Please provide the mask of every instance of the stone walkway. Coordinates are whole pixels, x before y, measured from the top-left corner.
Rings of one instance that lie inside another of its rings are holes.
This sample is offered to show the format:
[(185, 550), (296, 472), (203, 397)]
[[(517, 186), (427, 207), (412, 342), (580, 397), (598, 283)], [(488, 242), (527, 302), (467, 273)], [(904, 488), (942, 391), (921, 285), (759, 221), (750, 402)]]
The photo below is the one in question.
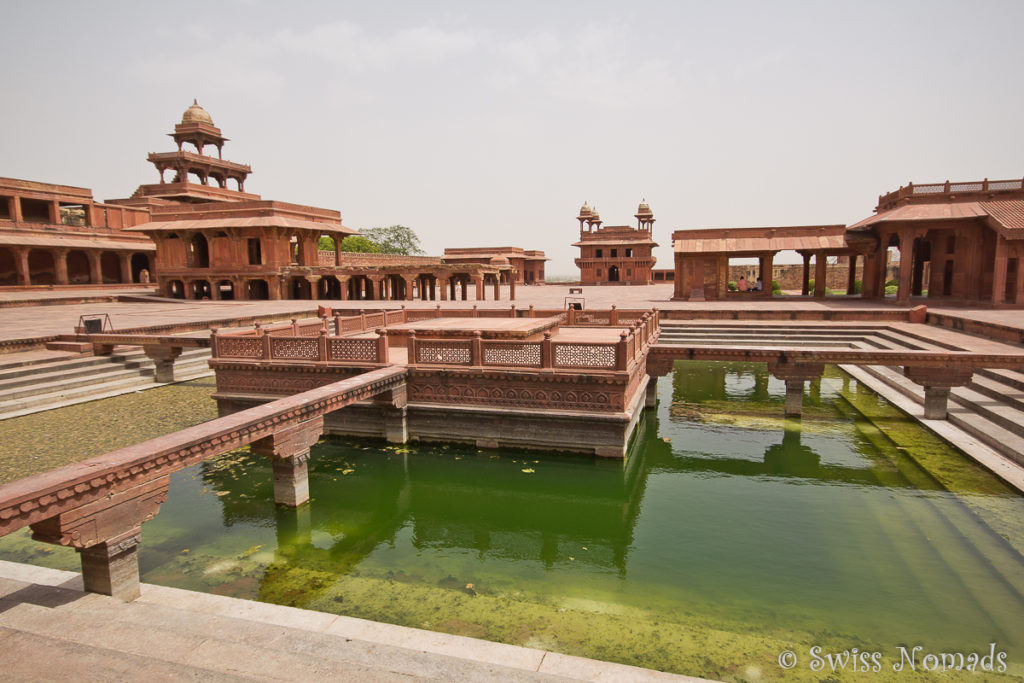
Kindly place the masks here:
[(304, 681), (323, 680), (370, 681), (659, 681), (697, 682), (705, 680), (527, 648), (316, 612), (144, 584), (141, 597), (130, 604), (98, 594), (82, 593), (79, 574), (0, 561), (0, 642), (3, 680), (62, 681), (245, 680)]

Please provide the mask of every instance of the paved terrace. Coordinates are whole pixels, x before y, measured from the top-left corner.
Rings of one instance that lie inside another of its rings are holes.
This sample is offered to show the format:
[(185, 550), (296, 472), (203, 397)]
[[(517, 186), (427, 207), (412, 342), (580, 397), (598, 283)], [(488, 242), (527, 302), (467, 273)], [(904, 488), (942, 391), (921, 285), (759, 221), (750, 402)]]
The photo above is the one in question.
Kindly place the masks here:
[(131, 604), (93, 593), (83, 593), (81, 577), (74, 573), (0, 561), (0, 646), (3, 650), (4, 679), (43, 681), (88, 680), (92, 681), (159, 680), (247, 681), (260, 680), (291, 681), (329, 680), (386, 682), (419, 680), (520, 682), (531, 681), (673, 681), (698, 683), (704, 680), (528, 648), (311, 611), (145, 584), (141, 585), (141, 596)]

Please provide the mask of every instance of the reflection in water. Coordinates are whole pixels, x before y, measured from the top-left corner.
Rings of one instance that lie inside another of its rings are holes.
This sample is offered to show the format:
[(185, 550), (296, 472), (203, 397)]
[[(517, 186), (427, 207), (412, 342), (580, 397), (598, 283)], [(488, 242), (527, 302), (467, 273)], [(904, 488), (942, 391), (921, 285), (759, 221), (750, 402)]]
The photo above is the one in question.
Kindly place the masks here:
[[(784, 648), (806, 653), (808, 646), (877, 648), (890, 658), (901, 643), (966, 652), (997, 644), (1019, 668), (1024, 660), (1024, 511), (1022, 499), (965, 458), (907, 422), (876, 396), (832, 372), (808, 389), (803, 420), (782, 418), (783, 384), (768, 375), (763, 365), (679, 363), (671, 381), (659, 383), (659, 407), (642, 419), (626, 463), (563, 455), (428, 445), (401, 447), (329, 440), (315, 446), (310, 464), (311, 504), (295, 510), (273, 506), (270, 464), (242, 450), (178, 474), (163, 512), (145, 526), (140, 558), (146, 581), (281, 603), (728, 680), (780, 678), (776, 657)], [(786, 673), (786, 680), (818, 679), (807, 669)]]

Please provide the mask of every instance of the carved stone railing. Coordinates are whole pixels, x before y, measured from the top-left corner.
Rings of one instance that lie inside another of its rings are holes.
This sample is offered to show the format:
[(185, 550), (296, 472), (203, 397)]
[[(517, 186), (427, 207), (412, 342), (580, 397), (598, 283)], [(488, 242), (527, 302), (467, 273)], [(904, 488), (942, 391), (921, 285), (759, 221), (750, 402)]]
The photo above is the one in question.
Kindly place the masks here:
[(882, 209), (891, 208), (903, 199), (915, 196), (932, 196), (946, 194), (980, 193), (1001, 191), (1024, 190), (1024, 180), (1020, 179), (1000, 180), (991, 180), (985, 179), (981, 181), (954, 182), (946, 181), (942, 183), (916, 184), (910, 183), (906, 186), (901, 186), (895, 191), (879, 196), (878, 207)]
[[(547, 334), (544, 341), (420, 339), (410, 332), (407, 343), (409, 364), (541, 368), (625, 370), (643, 355), (660, 333), (658, 311), (620, 311), (614, 307), (605, 311), (554, 311), (530, 309), (520, 312), (531, 318), (558, 317), (561, 324), (589, 327), (626, 327), (618, 342), (591, 343), (555, 341)], [(211, 340), (214, 360), (284, 361), (338, 364), (388, 364), (389, 358), (386, 324), (391, 325), (443, 317), (518, 317), (515, 307), (505, 310), (458, 309), (444, 310), (439, 307), (431, 309), (404, 309), (335, 317), (332, 324), (327, 317), (301, 320), (237, 330), (214, 330)], [(350, 336), (372, 332), (376, 337)]]

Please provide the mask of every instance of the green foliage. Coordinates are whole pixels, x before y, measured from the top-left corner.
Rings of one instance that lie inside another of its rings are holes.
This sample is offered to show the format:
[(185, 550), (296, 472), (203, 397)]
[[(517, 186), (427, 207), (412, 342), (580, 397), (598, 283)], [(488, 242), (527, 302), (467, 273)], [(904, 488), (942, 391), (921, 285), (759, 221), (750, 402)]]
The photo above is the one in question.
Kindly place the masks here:
[(389, 227), (380, 227), (368, 228), (361, 231), (362, 236), (377, 244), (381, 253), (392, 254), (417, 255), (424, 253), (417, 236), (411, 228), (400, 225), (393, 225)]
[(780, 292), (781, 290), (781, 284), (776, 280), (772, 280), (771, 284), (771, 288), (773, 292)]
[(888, 289), (890, 287), (898, 287), (899, 283), (897, 279), (893, 279), (891, 280), (890, 280), (885, 283), (885, 287)]
[(318, 249), (324, 251), (335, 251), (335, 243), (334, 239), (329, 236), (325, 235), (320, 237), (318, 244)]
[(885, 295), (889, 296), (890, 295), (896, 295), (898, 291), (898, 285), (886, 285), (885, 290)]
[(809, 293), (813, 293), (815, 289), (815, 278), (814, 280), (813, 278), (808, 280), (808, 291)]
[(373, 253), (380, 253), (381, 249), (379, 245), (367, 238), (361, 235), (348, 235), (341, 242), (341, 251), (346, 252)]
[(861, 280), (854, 280), (853, 294), (862, 294), (863, 284)]
[(728, 281), (727, 285), (728, 291), (734, 292), (738, 290), (738, 286), (736, 281)]

